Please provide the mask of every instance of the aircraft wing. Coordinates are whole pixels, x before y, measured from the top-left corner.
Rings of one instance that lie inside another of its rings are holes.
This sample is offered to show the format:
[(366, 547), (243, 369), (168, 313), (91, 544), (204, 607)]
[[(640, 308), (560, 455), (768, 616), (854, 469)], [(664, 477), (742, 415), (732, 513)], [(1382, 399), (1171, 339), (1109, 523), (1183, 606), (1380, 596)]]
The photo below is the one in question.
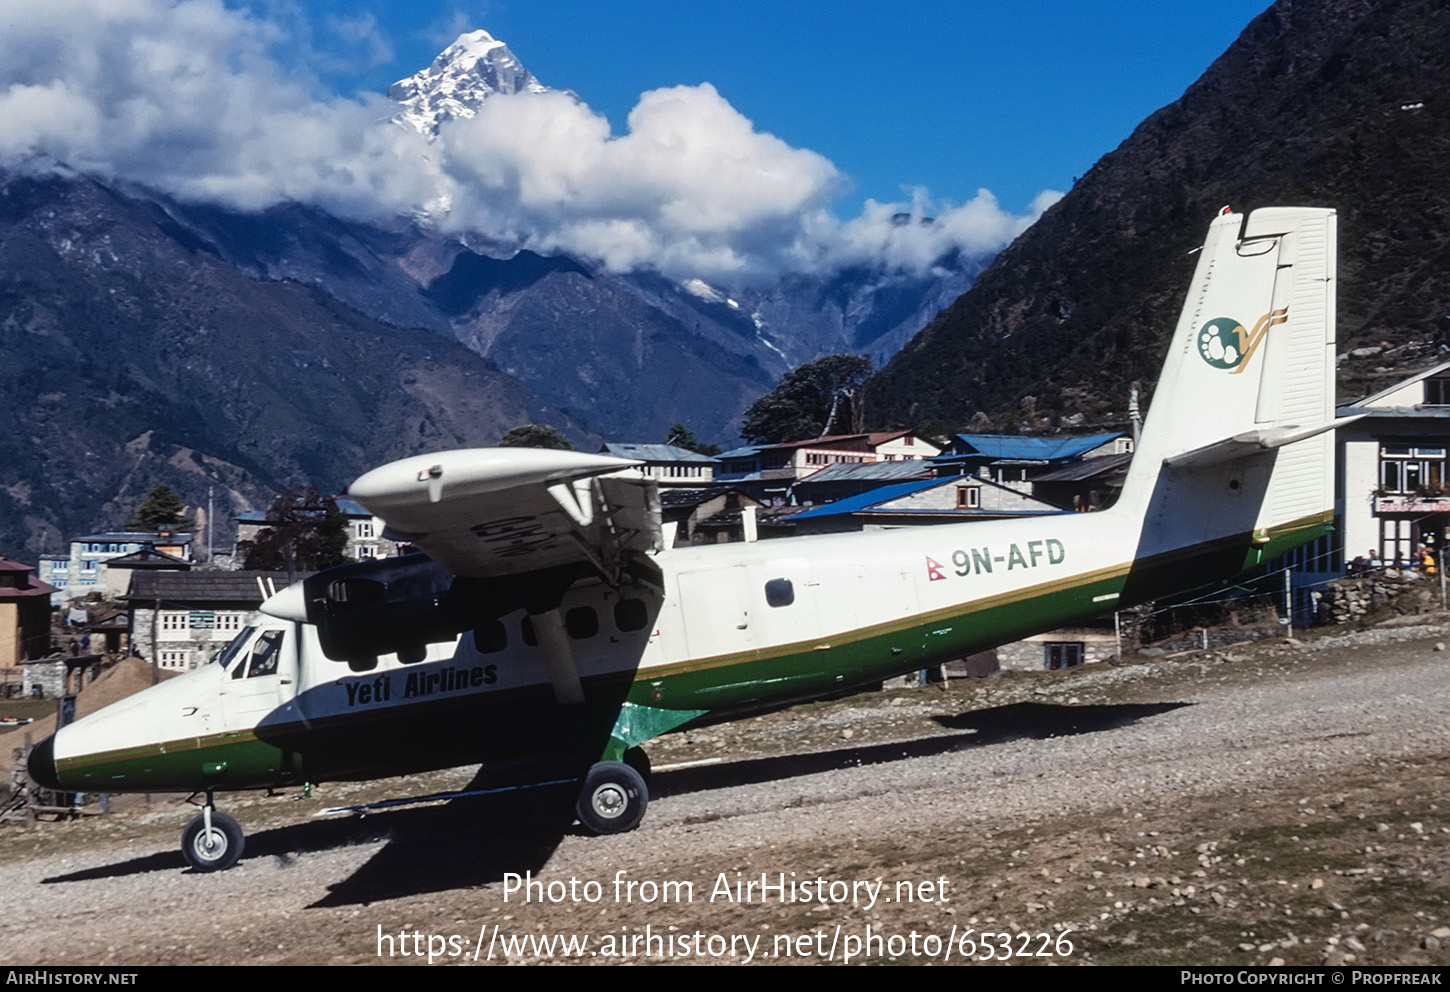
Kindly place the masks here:
[(607, 578), (615, 578), (629, 556), (661, 547), (661, 517), (657, 485), (639, 470), (639, 462), (588, 453), (527, 448), (490, 448), (458, 450), (407, 458), (370, 471), (351, 484), (348, 495), (386, 523), (390, 537), (413, 544), (458, 577), (483, 578), (521, 574), (556, 566), (590, 561)]

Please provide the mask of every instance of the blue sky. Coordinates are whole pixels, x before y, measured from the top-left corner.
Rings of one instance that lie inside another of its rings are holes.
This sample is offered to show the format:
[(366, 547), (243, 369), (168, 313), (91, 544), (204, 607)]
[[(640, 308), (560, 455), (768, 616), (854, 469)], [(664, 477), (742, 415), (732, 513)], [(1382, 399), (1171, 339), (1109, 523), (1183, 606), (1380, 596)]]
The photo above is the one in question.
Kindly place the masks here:
[[(154, 0), (0, 0), (0, 168), (67, 168), (149, 185), (177, 197), (251, 211), (298, 201), (361, 220), (422, 219), (445, 235), (491, 241), (498, 249), (581, 254), (616, 272), (650, 269), (683, 282), (698, 278), (726, 288), (768, 284), (789, 273), (827, 273), (858, 265), (924, 273), (952, 252), (984, 260), (1005, 246), (1146, 115), (1177, 98), (1261, 11), (1265, 0), (1219, 0), (1214, 4), (1117, 2), (801, 3), (779, 0), (587, 2), (580, 0)], [(547, 87), (575, 92), (583, 103), (557, 92), (497, 98), (426, 133), (395, 121), (398, 107), (382, 96), (391, 82), (421, 70), (461, 33), (478, 28), (504, 41)]]
[[(1165, 3), (1158, 0), (955, 2), (837, 0), (829, 4), (755, 0), (589, 2), (585, 0), (498, 0), (470, 3), (385, 0), (313, 1), (305, 6), (317, 48), (365, 54), (326, 78), (338, 91), (381, 89), (424, 66), (463, 28), (483, 28), (501, 40), (548, 86), (573, 90), (620, 131), (642, 92), (660, 87), (708, 82), (759, 129), (825, 156), (849, 177), (854, 187), (839, 209), (850, 215), (864, 198), (900, 199), (904, 187), (926, 186), (935, 197), (961, 202), (985, 186), (1009, 209), (1022, 213), (1041, 189), (1065, 189), (1152, 111), (1176, 99), (1268, 4), (1265, 0)], [(337, 25), (371, 15), (379, 45), (339, 45)]]

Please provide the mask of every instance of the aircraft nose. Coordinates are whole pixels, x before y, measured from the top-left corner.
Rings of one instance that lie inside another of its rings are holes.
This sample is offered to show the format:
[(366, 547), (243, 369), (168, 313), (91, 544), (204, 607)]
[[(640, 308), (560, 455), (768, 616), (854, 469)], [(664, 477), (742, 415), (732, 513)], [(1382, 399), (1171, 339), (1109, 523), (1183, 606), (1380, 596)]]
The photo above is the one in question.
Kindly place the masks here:
[(54, 758), (54, 743), (55, 735), (52, 734), (33, 747), (27, 761), (27, 769), (31, 778), (45, 788), (57, 790), (61, 789)]

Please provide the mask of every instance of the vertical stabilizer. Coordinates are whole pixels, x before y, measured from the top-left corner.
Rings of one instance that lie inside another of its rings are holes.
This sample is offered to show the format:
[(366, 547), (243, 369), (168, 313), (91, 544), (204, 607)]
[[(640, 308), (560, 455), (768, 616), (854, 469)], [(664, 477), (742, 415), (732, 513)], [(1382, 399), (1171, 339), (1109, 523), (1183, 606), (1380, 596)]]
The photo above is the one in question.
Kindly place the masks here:
[(1247, 216), (1224, 212), (1211, 224), (1118, 509), (1143, 516), (1140, 557), (1248, 538), (1262, 550), (1293, 533), (1297, 542), (1324, 530), (1333, 514), (1336, 216), (1333, 210), (1314, 208), (1266, 208)]

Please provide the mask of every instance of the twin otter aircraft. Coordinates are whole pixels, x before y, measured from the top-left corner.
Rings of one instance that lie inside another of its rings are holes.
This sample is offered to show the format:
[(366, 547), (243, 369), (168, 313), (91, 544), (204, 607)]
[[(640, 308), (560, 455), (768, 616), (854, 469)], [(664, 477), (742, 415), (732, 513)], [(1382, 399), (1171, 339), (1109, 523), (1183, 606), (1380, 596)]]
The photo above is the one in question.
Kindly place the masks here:
[(513, 783), (564, 777), (582, 780), (576, 816), (592, 832), (620, 832), (640, 823), (648, 798), (648, 762), (640, 746), (667, 732), (838, 693), (1238, 573), (1328, 531), (1333, 517), (1333, 410), (1336, 217), (1329, 209), (1270, 208), (1244, 216), (1225, 212), (1212, 222), (1122, 496), (1109, 511), (666, 550), (656, 487), (629, 461), (578, 453), (524, 449), (465, 450), (409, 458), (371, 471), (352, 484), (350, 495), (427, 554), (330, 568), (275, 595), (215, 662), (99, 711), (39, 743), (28, 760), (32, 778), (51, 788), (75, 791), (188, 791), (207, 795), (201, 813), (183, 832), (183, 852), (198, 871), (229, 868), (243, 852), (242, 830), (213, 806), (213, 791), (388, 776), (481, 762)]

